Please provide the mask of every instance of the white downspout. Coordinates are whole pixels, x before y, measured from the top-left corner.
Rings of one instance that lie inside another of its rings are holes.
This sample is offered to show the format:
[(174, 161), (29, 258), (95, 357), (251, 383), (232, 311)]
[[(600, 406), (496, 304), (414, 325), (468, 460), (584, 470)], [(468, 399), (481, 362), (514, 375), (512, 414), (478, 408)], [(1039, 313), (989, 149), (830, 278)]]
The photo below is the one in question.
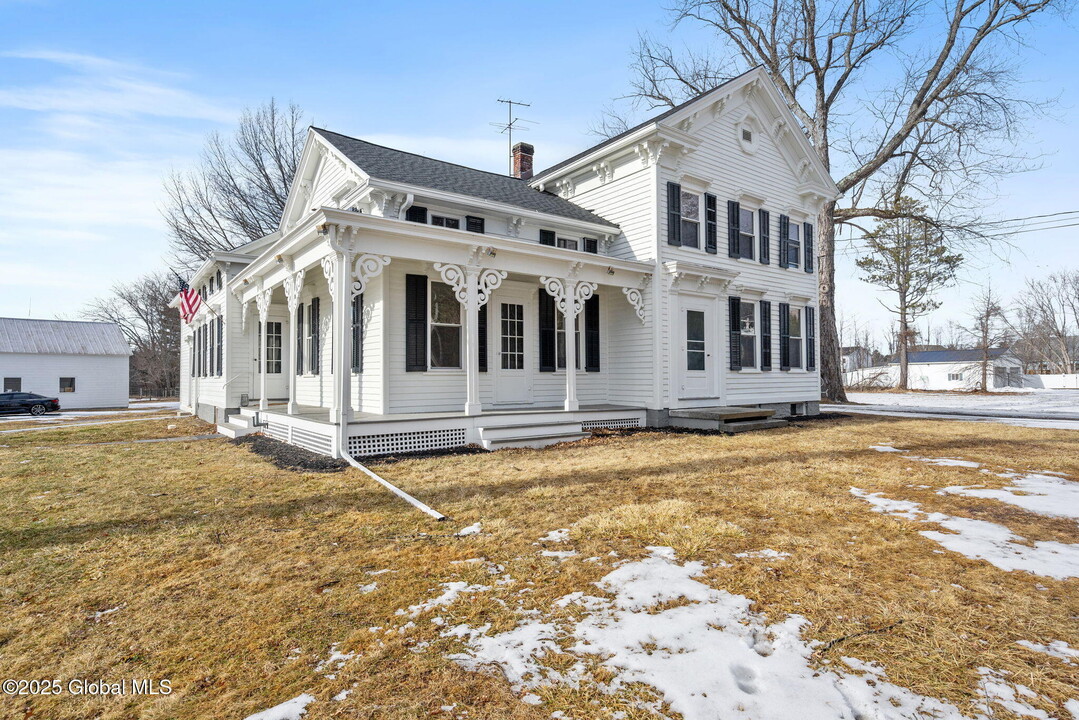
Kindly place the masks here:
[(438, 521), (444, 521), (448, 519), (446, 516), (433, 509), (424, 503), (395, 486), (384, 479), (359, 462), (348, 453), (346, 448), (341, 448), (341, 455), (349, 464), (358, 469), (416, 508), (429, 515)]

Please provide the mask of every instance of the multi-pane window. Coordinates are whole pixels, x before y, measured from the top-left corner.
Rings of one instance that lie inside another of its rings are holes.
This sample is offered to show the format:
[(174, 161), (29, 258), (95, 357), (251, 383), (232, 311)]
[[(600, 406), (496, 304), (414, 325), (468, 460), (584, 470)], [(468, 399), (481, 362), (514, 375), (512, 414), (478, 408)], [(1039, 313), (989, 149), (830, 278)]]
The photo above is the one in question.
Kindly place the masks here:
[(516, 303), (501, 303), (501, 368), (507, 370), (519, 370), (524, 369), (524, 342), (524, 306)]
[(742, 208), (739, 212), (739, 251), (740, 257), (751, 259), (754, 257), (754, 211)]
[(798, 368), (802, 367), (802, 334), (801, 309), (792, 307), (789, 311), (789, 366), (793, 368)]
[(282, 323), (278, 321), (267, 322), (266, 329), (266, 343), (267, 351), (266, 372), (270, 374), (282, 373)]
[(704, 371), (706, 367), (705, 313), (703, 311), (687, 310), (686, 315), (686, 354), (687, 370), (694, 371)]
[(699, 247), (700, 203), (700, 195), (682, 190), (681, 195), (681, 224), (680, 233), (682, 246), (695, 248)]
[(742, 300), (740, 304), (740, 334), (741, 368), (753, 368), (757, 366), (756, 357), (756, 343), (757, 339), (755, 303)]
[(557, 246), (561, 248), (576, 250), (578, 249), (579, 245), (578, 241), (576, 239), (558, 238), (557, 241)]
[[(563, 313), (556, 311), (555, 316), (556, 344), (557, 369), (566, 369), (566, 338), (565, 319)], [(576, 318), (575, 349), (575, 358), (576, 362), (575, 367), (579, 370), (581, 369), (580, 350), (580, 341), (581, 333), (584, 317), (583, 313)]]
[(963, 373), (959, 373), (948, 373), (948, 381), (963, 381)]
[(75, 377), (59, 377), (59, 392), (63, 393), (70, 392), (75, 392), (76, 387), (75, 385)]
[(460, 368), (462, 355), (461, 306), (451, 286), (440, 282), (431, 282), (430, 291), (430, 368)]
[(455, 229), (460, 229), (460, 220), (456, 218), (438, 215), (431, 215), (431, 224), (437, 226)]
[(21, 377), (5, 377), (3, 380), (3, 385), (2, 392), (17, 392), (21, 391)]
[(787, 264), (791, 267), (799, 267), (800, 247), (799, 225), (792, 221), (789, 225), (787, 243)]

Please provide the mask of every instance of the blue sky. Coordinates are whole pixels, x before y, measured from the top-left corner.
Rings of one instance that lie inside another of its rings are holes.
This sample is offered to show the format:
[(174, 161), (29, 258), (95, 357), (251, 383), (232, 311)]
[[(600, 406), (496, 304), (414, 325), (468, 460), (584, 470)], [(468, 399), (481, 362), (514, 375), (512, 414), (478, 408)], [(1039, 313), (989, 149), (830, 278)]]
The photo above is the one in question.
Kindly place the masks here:
[[(628, 56), (639, 31), (668, 34), (667, 16), (656, 0), (524, 3), (432, 2), (360, 3), (203, 2), (157, 3), (0, 0), (0, 272), (0, 316), (72, 317), (83, 303), (114, 283), (162, 265), (168, 246), (160, 214), (162, 177), (195, 162), (207, 132), (230, 129), (241, 109), (272, 97), (301, 104), (314, 124), (493, 171), (505, 168), (505, 140), (488, 123), (504, 119), (505, 108), (495, 100), (504, 96), (533, 103), (519, 114), (537, 123), (522, 137), (537, 146), (537, 166), (545, 167), (596, 141), (587, 131), (605, 105), (629, 86)], [(1025, 63), (1031, 94), (1061, 97), (1057, 117), (1032, 126), (1022, 149), (1045, 154), (1042, 170), (1006, 181), (992, 205), (997, 218), (1079, 209), (1079, 149), (1071, 136), (1079, 101), (1075, 80), (1079, 66), (1070, 28), (1058, 23), (1037, 31)], [(977, 283), (989, 278), (1006, 294), (1018, 289), (1023, 277), (1064, 266), (1079, 267), (1079, 246), (1074, 229), (1020, 236), (1023, 250), (967, 271)], [(873, 291), (855, 280), (853, 264), (844, 258), (839, 267), (841, 302), (866, 321), (884, 321)], [(936, 315), (959, 317), (971, 292), (965, 284), (947, 292), (948, 307)]]

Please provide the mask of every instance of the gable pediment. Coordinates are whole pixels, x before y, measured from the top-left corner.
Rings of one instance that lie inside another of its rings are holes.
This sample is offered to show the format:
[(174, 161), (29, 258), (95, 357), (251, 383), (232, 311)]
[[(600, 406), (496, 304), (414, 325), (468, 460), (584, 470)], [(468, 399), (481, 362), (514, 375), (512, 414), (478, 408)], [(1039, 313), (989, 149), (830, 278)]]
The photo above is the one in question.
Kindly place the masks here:
[(365, 173), (323, 138), (315, 130), (309, 130), (304, 149), (285, 206), (280, 226), (281, 232), (286, 232), (317, 206), (326, 205), (338, 207), (370, 179)]

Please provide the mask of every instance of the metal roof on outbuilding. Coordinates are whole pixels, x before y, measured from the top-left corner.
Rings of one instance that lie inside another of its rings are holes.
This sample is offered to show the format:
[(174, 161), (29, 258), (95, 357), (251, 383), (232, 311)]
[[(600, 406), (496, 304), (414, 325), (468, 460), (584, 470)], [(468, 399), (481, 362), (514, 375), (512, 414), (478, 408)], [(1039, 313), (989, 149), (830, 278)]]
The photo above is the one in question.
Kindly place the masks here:
[(45, 355), (131, 355), (131, 350), (119, 326), (113, 323), (13, 318), (0, 318), (0, 353), (40, 354)]

